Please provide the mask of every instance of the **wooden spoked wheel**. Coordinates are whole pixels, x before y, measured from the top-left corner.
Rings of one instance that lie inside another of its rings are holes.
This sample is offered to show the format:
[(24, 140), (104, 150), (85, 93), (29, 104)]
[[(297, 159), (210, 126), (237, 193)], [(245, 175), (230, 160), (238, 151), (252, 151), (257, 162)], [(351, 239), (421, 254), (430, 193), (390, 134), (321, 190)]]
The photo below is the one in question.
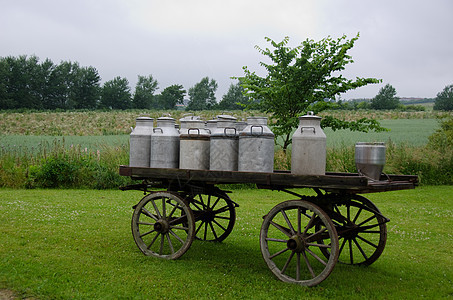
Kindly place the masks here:
[[(313, 286), (318, 284), (328, 277), (332, 271), (337, 261), (339, 251), (338, 238), (334, 225), (327, 214), (320, 208), (314, 204), (301, 200), (292, 200), (278, 204), (265, 216), (260, 233), (260, 243), (262, 255), (270, 270), (282, 281), (307, 286)], [(327, 258), (323, 255), (321, 249), (328, 249), (329, 254)]]
[(194, 238), (194, 216), (188, 204), (179, 196), (168, 192), (154, 192), (144, 197), (136, 206), (132, 218), (132, 233), (135, 241), (139, 249), (146, 255), (167, 259), (177, 259), (187, 251), (190, 247)]
[[(369, 200), (362, 196), (354, 195), (347, 199), (341, 200), (335, 203), (329, 214), (334, 223), (339, 237), (340, 251), (338, 260), (342, 263), (354, 265), (369, 265), (376, 261), (382, 253), (385, 247), (387, 236), (386, 220), (375, 205)], [(327, 257), (330, 255), (328, 249), (324, 249), (324, 253)]]
[(234, 204), (227, 195), (213, 194), (197, 194), (188, 198), (189, 205), (193, 212), (195, 217), (195, 238), (199, 240), (208, 241), (221, 242), (232, 232), (235, 222), (236, 217), (235, 206)]

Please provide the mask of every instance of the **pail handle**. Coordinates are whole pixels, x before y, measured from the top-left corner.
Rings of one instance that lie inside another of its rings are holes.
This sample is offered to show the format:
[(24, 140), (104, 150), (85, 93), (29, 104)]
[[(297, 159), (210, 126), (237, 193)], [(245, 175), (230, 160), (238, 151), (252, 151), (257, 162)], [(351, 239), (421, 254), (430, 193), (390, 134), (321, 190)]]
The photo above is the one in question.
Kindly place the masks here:
[(160, 133), (163, 134), (163, 129), (158, 127), (154, 128), (153, 129), (153, 133), (156, 133), (156, 130), (160, 130)]
[(188, 135), (192, 135), (190, 133), (191, 130), (197, 131), (197, 134), (195, 135), (199, 136), (200, 134), (200, 129), (198, 128), (189, 128), (188, 131)]
[[(262, 135), (264, 130), (263, 126), (259, 125), (252, 125), (250, 129), (251, 135), (258, 135), (258, 136)], [(261, 132), (259, 134), (255, 134), (253, 133), (253, 129), (254, 127), (261, 128)]]
[[(229, 136), (233, 137), (236, 136), (236, 128), (230, 127), (226, 127), (225, 126), (224, 131), (225, 136)], [(234, 133), (231, 135), (230, 136), (227, 132), (227, 130), (234, 130)]]
[(305, 128), (309, 129), (313, 129), (313, 132), (315, 135), (316, 131), (315, 127), (311, 126), (302, 126), (301, 129), (301, 133), (303, 133), (304, 129)]

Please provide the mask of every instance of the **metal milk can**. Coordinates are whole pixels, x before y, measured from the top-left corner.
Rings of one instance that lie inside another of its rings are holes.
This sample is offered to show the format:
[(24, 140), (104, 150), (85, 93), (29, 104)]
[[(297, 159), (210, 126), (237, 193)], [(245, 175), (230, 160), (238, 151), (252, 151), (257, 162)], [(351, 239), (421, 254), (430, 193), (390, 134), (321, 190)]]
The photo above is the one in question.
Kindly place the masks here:
[(267, 125), (267, 117), (249, 117), (247, 120), (247, 126), (239, 134), (238, 165), (238, 171), (257, 172), (273, 172), (274, 162), (274, 135)]
[(184, 169), (192, 169), (209, 170), (210, 133), (210, 131), (205, 128), (204, 122), (197, 117), (187, 117), (180, 119), (181, 122), (180, 139), (179, 168)]
[(386, 148), (384, 143), (380, 142), (371, 143), (363, 142), (358, 142), (355, 146), (355, 160), (356, 166), (358, 173), (374, 180), (379, 180), (385, 164), (385, 156)]
[(308, 112), (308, 114), (299, 118), (299, 126), (293, 135), (292, 140), (291, 172), (292, 174), (309, 175), (325, 175), (326, 161), (326, 136), (320, 125), (321, 117), (313, 115), (313, 112)]
[(236, 118), (229, 116), (218, 116), (217, 124), (217, 128), (214, 129), (211, 134), (210, 145), (210, 170), (231, 171), (238, 171), (238, 131), (236, 127)]
[(153, 133), (151, 137), (151, 154), (150, 167), (159, 168), (178, 168), (179, 164), (179, 133), (175, 126), (175, 119), (168, 117), (161, 117), (157, 119), (157, 127), (153, 129)]
[(136, 120), (136, 127), (132, 129), (130, 136), (130, 153), (129, 166), (134, 167), (149, 167), (150, 163), (151, 139), (152, 132), (153, 128), (153, 119), (148, 117), (137, 117)]

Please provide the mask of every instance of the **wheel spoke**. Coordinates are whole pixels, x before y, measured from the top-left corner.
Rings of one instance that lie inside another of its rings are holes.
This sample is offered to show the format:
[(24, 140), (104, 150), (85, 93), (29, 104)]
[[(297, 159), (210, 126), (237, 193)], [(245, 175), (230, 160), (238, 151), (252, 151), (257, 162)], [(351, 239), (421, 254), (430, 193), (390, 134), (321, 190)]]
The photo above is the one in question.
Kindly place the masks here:
[(215, 220), (213, 220), (213, 224), (214, 223), (224, 231), (228, 230), (219, 223)]
[(364, 242), (374, 247), (374, 248), (378, 248), (378, 245), (375, 244), (369, 241), (358, 235), (357, 234), (357, 238), (358, 238)]
[(211, 208), (214, 209), (217, 204), (218, 204), (221, 199), (220, 197), (217, 197), (217, 199), (214, 203)]
[(297, 252), (296, 257), (297, 262), (296, 263), (296, 280), (299, 281), (300, 279), (300, 252)]
[(163, 249), (165, 240), (165, 238), (163, 234), (161, 234), (161, 242), (159, 252), (160, 255), (164, 254), (163, 253)]
[[(354, 218), (354, 221), (353, 219), (352, 223), (356, 223), (357, 220), (362, 211), (362, 207), (360, 207)], [(350, 210), (350, 206), (348, 204), (348, 210)], [(349, 221), (351, 219), (349, 215), (348, 216)]]
[(158, 218), (150, 212), (147, 209), (143, 207), (141, 210), (141, 213), (151, 218), (156, 221), (158, 221)]
[(289, 237), (291, 237), (291, 235), (288, 228), (283, 227), (280, 225), (272, 221), (270, 221), (270, 224), (277, 228), (279, 230), (283, 233)]
[(289, 264), (293, 257), (295, 252), (293, 251), (291, 251), (291, 253), (285, 264), (282, 269), (281, 271), (282, 275), (286, 270), (289, 265)]
[(147, 225), (152, 226), (156, 223), (142, 222), (137, 222), (138, 225)]
[(322, 264), (325, 266), (328, 265), (326, 264), (328, 263), (323, 260), (317, 255), (308, 248), (304, 249), (317, 260)]
[(218, 239), (217, 233), (216, 232), (212, 224), (212, 222), (209, 222), (210, 227), (213, 234), (216, 240), (217, 239)]
[(280, 239), (270, 238), (266, 238), (266, 241), (270, 241), (277, 242), (287, 243), (288, 241), (289, 240)]
[(331, 246), (326, 244), (318, 244), (312, 243), (308, 243), (305, 245), (310, 246), (322, 248), (331, 248)]
[(147, 232), (140, 235), (139, 236), (141, 239), (144, 235), (145, 236), (154, 232), (155, 232), (154, 228), (153, 230)]
[(270, 256), (269, 255), (269, 259), (272, 259), (279, 255), (280, 255), (285, 252), (289, 250), (289, 248), (284, 248), (286, 249), (281, 250)]
[(339, 253), (341, 254), (344, 247), (347, 241), (345, 238), (344, 238), (340, 248)]
[(281, 214), (282, 214), (287, 224), (291, 231), (291, 234), (294, 235), (295, 235), (295, 231), (285, 211), (283, 210), (281, 210)]
[(302, 234), (303, 235), (307, 234), (308, 230), (312, 227), (313, 227), (315, 218), (316, 218), (316, 214), (315, 216), (314, 212), (310, 219)]
[(151, 199), (150, 201), (152, 204), (154, 208), (159, 219), (163, 218), (162, 217), (162, 215), (161, 215), (159, 210), (154, 200), (155, 199)]
[(147, 247), (147, 249), (150, 249), (151, 247), (157, 239), (159, 237), (160, 233), (157, 233), (156, 235), (151, 242)]
[(199, 226), (198, 227), (195, 232), (195, 235), (197, 235), (199, 231), (205, 222), (203, 221), (201, 221)]
[(184, 240), (181, 240), (183, 239), (179, 237), (174, 231), (170, 230), (169, 229), (170, 234), (171, 234), (182, 244), (184, 244)]
[(367, 256), (360, 245), (359, 244), (355, 238), (353, 240), (359, 250), (365, 259), (366, 260), (368, 260), (368, 257)]
[(353, 264), (353, 253), (352, 242), (350, 238), (348, 241), (349, 246), (350, 258), (350, 263)]
[(307, 267), (313, 279), (314, 278), (316, 277), (316, 276), (309, 261), (307, 256), (304, 250), (302, 253)]
[(174, 254), (175, 253), (173, 245), (171, 241), (169, 233), (166, 233), (167, 240), (169, 244), (171, 252), (171, 254)]
[(307, 241), (318, 241), (323, 240), (323, 237), (320, 235), (323, 233), (328, 229), (325, 227), (324, 227), (306, 238)]
[(374, 215), (370, 217), (363, 221), (359, 224), (356, 226), (360, 226), (370, 221), (376, 217)]
[(166, 203), (165, 198), (162, 198), (162, 214), (163, 218), (166, 218)]
[(297, 233), (301, 233), (301, 209), (299, 206), (297, 209)]

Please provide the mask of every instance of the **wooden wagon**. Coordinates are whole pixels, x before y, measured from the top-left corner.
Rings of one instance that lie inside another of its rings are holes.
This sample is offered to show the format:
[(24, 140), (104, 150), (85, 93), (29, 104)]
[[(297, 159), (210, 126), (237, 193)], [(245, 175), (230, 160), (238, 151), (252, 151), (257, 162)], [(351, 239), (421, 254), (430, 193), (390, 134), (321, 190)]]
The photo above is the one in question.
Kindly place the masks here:
[[(386, 223), (390, 222), (371, 201), (359, 194), (372, 193), (415, 188), (418, 182), (417, 176), (405, 175), (382, 175), (379, 181), (374, 181), (358, 174), (348, 173), (327, 173), (321, 176), (309, 175), (294, 175), (289, 172), (277, 171), (270, 173), (148, 168), (120, 166), (120, 174), (142, 182), (137, 184), (121, 187), (122, 190), (143, 190), (145, 195), (134, 208), (132, 219), (132, 233), (138, 248), (146, 255), (167, 259), (177, 259), (189, 249), (194, 239), (218, 242), (223, 241), (232, 231), (235, 223), (237, 203), (231, 200), (227, 192), (215, 186), (221, 184), (251, 183), (261, 188), (286, 192), (298, 199), (280, 202), (264, 216), (260, 234), (260, 246), (263, 257), (270, 270), (282, 281), (309, 286), (317, 285), (329, 276), (337, 262), (354, 265), (370, 265), (379, 258), (385, 247), (387, 235)], [(308, 196), (300, 194), (298, 188), (310, 188), (316, 192), (316, 196)], [(163, 191), (150, 191), (158, 187)]]

